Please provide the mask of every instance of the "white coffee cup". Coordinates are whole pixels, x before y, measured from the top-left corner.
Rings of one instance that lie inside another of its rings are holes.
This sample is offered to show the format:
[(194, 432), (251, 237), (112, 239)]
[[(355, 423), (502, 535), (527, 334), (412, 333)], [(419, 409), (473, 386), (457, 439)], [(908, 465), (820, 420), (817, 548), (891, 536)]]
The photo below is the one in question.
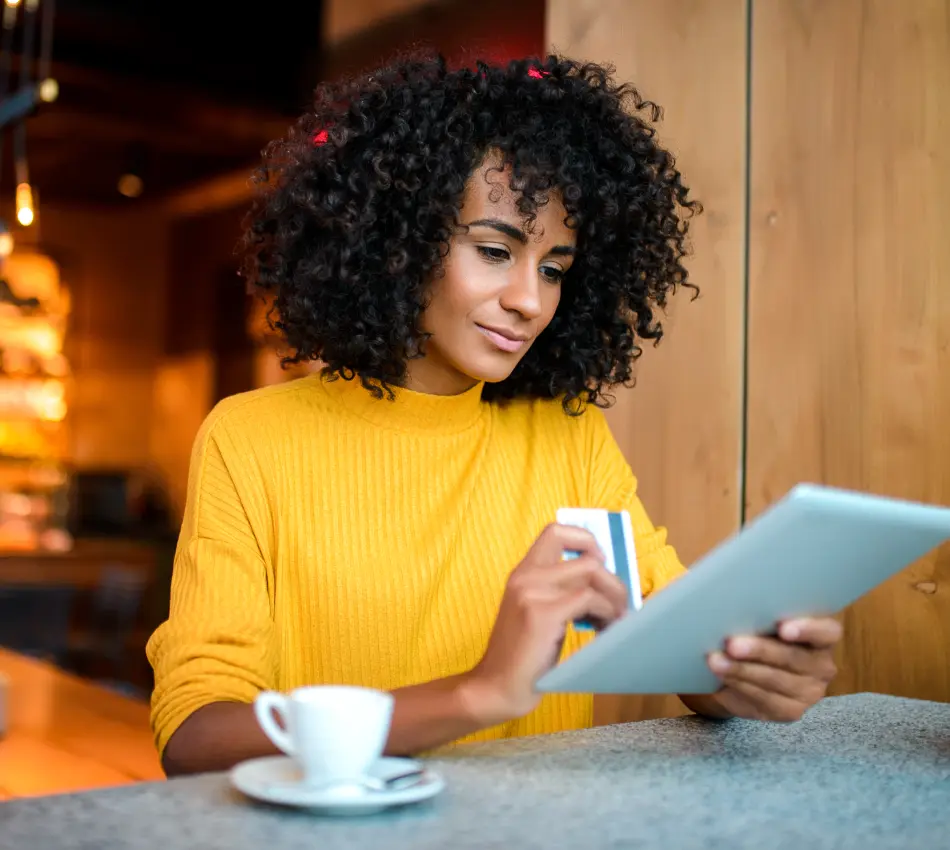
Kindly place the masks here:
[[(254, 703), (255, 714), (262, 729), (274, 744), (298, 763), (306, 784), (316, 786), (359, 786), (370, 768), (383, 753), (391, 723), (394, 699), (391, 694), (373, 689), (347, 686), (310, 686), (296, 689), (286, 695), (273, 691), (265, 691), (259, 694)], [(279, 717), (284, 728), (277, 724), (274, 714)]]

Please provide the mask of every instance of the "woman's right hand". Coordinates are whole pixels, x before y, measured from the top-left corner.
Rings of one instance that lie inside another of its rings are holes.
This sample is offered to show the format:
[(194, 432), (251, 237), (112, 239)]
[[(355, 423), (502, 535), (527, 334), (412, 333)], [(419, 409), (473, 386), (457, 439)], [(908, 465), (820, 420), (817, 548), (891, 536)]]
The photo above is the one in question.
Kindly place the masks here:
[[(545, 529), (510, 576), (484, 657), (471, 672), (397, 689), (386, 754), (415, 756), (484, 728), (528, 714), (541, 700), (534, 687), (539, 677), (557, 662), (569, 622), (585, 617), (604, 627), (623, 614), (627, 606), (627, 591), (622, 582), (605, 569), (602, 556), (592, 535), (579, 528), (552, 525)], [(275, 747), (262, 732), (251, 704), (221, 701), (198, 708), (181, 723), (164, 750), (163, 763), (169, 775), (226, 770), (243, 760), (276, 753)], [(578, 551), (580, 558), (562, 561), (563, 551)]]
[[(622, 581), (608, 571), (594, 537), (586, 530), (570, 526), (548, 525), (537, 539), (525, 557), (509, 577), (498, 615), (483, 658), (465, 679), (465, 690), (471, 710), (485, 726), (489, 726), (525, 715), (536, 707), (542, 696), (534, 690), (536, 681), (555, 664), (559, 658), (568, 625), (574, 620), (587, 618), (602, 629), (624, 614), (628, 605), (628, 592)], [(565, 551), (578, 551), (579, 557), (566, 561), (562, 559)]]

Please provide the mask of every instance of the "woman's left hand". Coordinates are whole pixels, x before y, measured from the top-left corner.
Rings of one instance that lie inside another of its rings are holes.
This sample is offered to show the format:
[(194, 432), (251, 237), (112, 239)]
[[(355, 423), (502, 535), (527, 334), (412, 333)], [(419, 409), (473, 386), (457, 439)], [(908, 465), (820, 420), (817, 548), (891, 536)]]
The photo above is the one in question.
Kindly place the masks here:
[(833, 657), (834, 648), (842, 638), (842, 627), (837, 620), (830, 618), (806, 618), (786, 621), (779, 625), (777, 637), (733, 637), (727, 641), (724, 652), (713, 652), (708, 659), (709, 667), (721, 680), (723, 687), (712, 697), (727, 713), (741, 718), (792, 723), (802, 718), (806, 710), (825, 697), (829, 685), (837, 672)]

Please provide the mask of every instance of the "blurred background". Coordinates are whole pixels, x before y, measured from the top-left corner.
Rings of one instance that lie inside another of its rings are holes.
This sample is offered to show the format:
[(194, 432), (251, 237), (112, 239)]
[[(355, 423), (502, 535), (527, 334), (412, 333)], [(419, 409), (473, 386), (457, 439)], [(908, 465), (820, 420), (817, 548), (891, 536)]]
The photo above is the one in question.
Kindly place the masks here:
[(49, 615), (53, 598), (74, 631), (87, 603), (108, 581), (121, 582), (130, 650), (111, 675), (133, 688), (147, 691), (149, 680), (141, 650), (147, 634), (164, 615), (171, 553), (184, 500), (190, 448), (198, 426), (215, 402), (228, 395), (294, 376), (282, 371), (259, 304), (246, 297), (233, 254), (250, 194), (249, 177), (263, 147), (306, 109), (318, 81), (364, 68), (406, 47), (438, 47), (455, 63), (473, 51), (500, 60), (544, 51), (544, 0), (530, 0), (506, 11), (502, 3), (437, 3), (385, 0), (369, 3), (285, 3), (235, 16), (233, 4), (206, 2), (185, 10), (178, 4), (132, 4), (118, 0), (24, 0), (3, 5), (1, 86), (4, 106), (0, 171), (0, 238), (3, 254), (0, 292), (0, 595), (0, 641), (72, 664), (68, 629)]
[[(688, 564), (800, 481), (807, 480), (950, 505), (950, 239), (950, 2), (946, 0), (517, 0), (333, 0), (263, 5), (143, 3), (96, 0), (0, 0), (0, 648), (13, 708), (0, 747), (0, 798), (160, 776), (147, 729), (145, 641), (167, 612), (168, 588), (192, 442), (205, 414), (224, 396), (297, 376), (279, 366), (279, 347), (237, 275), (234, 251), (261, 148), (306, 109), (316, 83), (374, 65), (405, 47), (440, 49), (452, 63), (507, 59), (554, 50), (616, 65), (618, 74), (665, 108), (660, 134), (706, 211), (694, 224), (691, 272), (704, 291), (700, 300), (673, 299), (664, 344), (641, 358), (636, 389), (619, 392), (609, 422), (639, 478), (643, 500)], [(847, 633), (836, 692), (867, 690), (950, 701), (950, 548), (924, 559), (844, 613)], [(669, 697), (599, 699), (598, 723), (680, 712)], [(74, 715), (79, 704), (89, 729), (80, 734)]]

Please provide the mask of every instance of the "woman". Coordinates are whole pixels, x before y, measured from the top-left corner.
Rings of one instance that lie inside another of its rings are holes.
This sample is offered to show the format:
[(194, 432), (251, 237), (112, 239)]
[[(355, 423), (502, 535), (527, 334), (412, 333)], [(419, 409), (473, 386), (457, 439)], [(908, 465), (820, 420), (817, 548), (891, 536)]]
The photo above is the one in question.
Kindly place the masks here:
[[(169, 774), (226, 768), (243, 759), (272, 752), (248, 705), (260, 690), (343, 682), (388, 690), (396, 696), (388, 753), (415, 753), (454, 741), (550, 732), (590, 725), (590, 696), (535, 694), (536, 678), (583, 640), (570, 624), (583, 616), (607, 625), (625, 612), (626, 593), (585, 531), (550, 524), (559, 506), (627, 509), (632, 515), (643, 595), (649, 596), (684, 571), (662, 530), (653, 527), (637, 496), (636, 483), (599, 410), (610, 387), (628, 381), (640, 341), (661, 339), (656, 313), (677, 286), (690, 286), (683, 260), (689, 216), (699, 208), (641, 112), (656, 121), (658, 110), (599, 67), (554, 58), (450, 72), (441, 62), (411, 62), (317, 92), (315, 109), (267, 153), (248, 227), (246, 271), (254, 286), (274, 296), (277, 322), (297, 362), (320, 361), (326, 368), (318, 375), (227, 399), (213, 410), (197, 438), (173, 581), (170, 616), (148, 643), (156, 678), (152, 725)], [(714, 696), (682, 697), (688, 707), (707, 716), (793, 720), (825, 693), (840, 630), (833, 619), (786, 623), (776, 639), (739, 637), (709, 660), (724, 685)], [(563, 563), (564, 550), (577, 550), (582, 557)]]

